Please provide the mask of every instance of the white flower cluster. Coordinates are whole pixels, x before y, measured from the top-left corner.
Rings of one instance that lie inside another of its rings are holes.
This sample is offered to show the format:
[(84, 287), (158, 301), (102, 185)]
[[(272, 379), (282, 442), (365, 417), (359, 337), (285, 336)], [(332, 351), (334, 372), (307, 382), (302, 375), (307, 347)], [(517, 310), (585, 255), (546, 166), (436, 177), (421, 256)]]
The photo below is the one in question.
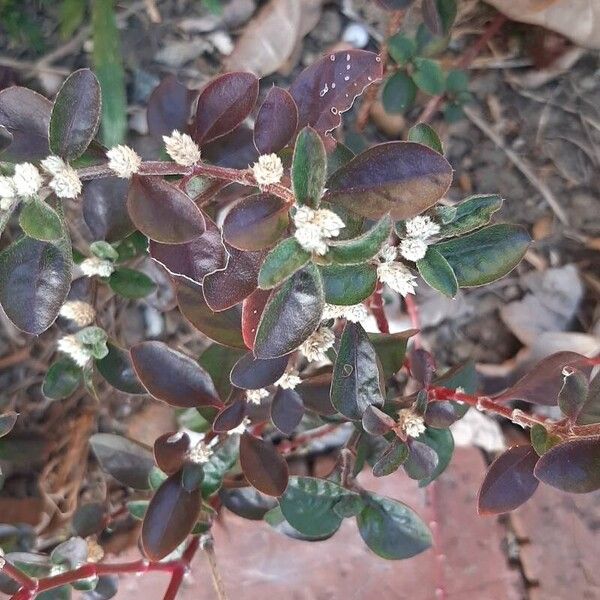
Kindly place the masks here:
[(92, 356), (91, 350), (74, 335), (67, 335), (58, 340), (57, 349), (68, 356), (80, 367), (84, 368)]
[(184, 166), (192, 166), (198, 162), (201, 157), (201, 153), (200, 149), (191, 137), (187, 134), (181, 133), (177, 130), (173, 130), (170, 136), (163, 136), (163, 139), (167, 153), (175, 163)]
[(265, 155), (261, 155), (251, 168), (255, 179), (259, 187), (263, 188), (271, 184), (279, 183), (283, 176), (283, 165), (281, 159), (275, 153)]
[(285, 372), (274, 384), (284, 389), (295, 389), (302, 381), (298, 374), (298, 371), (294, 370), (290, 370)]
[(52, 176), (48, 185), (56, 194), (59, 198), (76, 198), (81, 192), (82, 188), (82, 184), (75, 169), (58, 156), (51, 155), (46, 158), (40, 163), (43, 170)]
[(440, 226), (428, 216), (420, 215), (408, 220), (404, 224), (406, 233), (406, 237), (401, 240), (399, 248), (401, 255), (407, 260), (416, 262), (424, 257), (426, 253), (428, 244), (427, 241), (433, 236), (437, 235), (440, 231)]
[(192, 462), (196, 464), (204, 464), (208, 462), (213, 454), (213, 452), (203, 441), (199, 441), (198, 443), (189, 450), (186, 455), (188, 459)]
[(387, 284), (390, 288), (405, 297), (409, 294), (414, 294), (417, 286), (416, 277), (405, 265), (395, 260), (397, 257), (397, 249), (392, 246), (385, 246), (380, 252), (379, 256), (383, 260), (377, 266), (377, 272), (378, 278), (383, 284)]
[(339, 305), (326, 304), (322, 316), (322, 320), (334, 319), (339, 318), (343, 318), (351, 322), (357, 323), (365, 320), (368, 316), (368, 310), (363, 303), (345, 306)]
[(14, 173), (12, 177), (4, 176), (0, 176), (0, 210), (5, 211), (10, 210), (14, 205), (18, 199), (28, 199), (37, 194), (43, 183), (42, 178), (37, 168), (32, 163), (21, 163), (14, 166)]
[(59, 315), (74, 322), (77, 326), (84, 327), (91, 324), (94, 320), (96, 315), (94, 308), (89, 303), (78, 300), (74, 300), (65, 302), (59, 311)]
[(328, 250), (327, 242), (333, 237), (337, 237), (342, 229), (345, 225), (341, 218), (333, 211), (326, 209), (313, 209), (307, 206), (301, 206), (297, 208), (293, 218), (296, 229), (294, 235), (296, 239), (303, 248), (318, 255), (325, 255)]
[(398, 425), (403, 432), (408, 436), (415, 438), (419, 437), (426, 429), (423, 417), (419, 415), (411, 408), (400, 409), (398, 413)]
[(321, 325), (316, 331), (312, 333), (307, 340), (303, 342), (299, 348), (300, 352), (310, 361), (315, 361), (322, 362), (328, 359), (326, 352), (334, 345), (335, 340), (335, 336), (333, 332), (330, 328)]
[(244, 433), (249, 426), (250, 425), (250, 421), (248, 417), (244, 417), (241, 423), (236, 427), (227, 431), (227, 435), (231, 435), (238, 434), (240, 435)]
[(106, 155), (109, 160), (108, 166), (118, 177), (127, 179), (139, 171), (142, 161), (141, 157), (131, 148), (125, 145), (119, 145), (110, 149), (106, 154)]
[(88, 277), (96, 276), (105, 277), (109, 277), (114, 270), (114, 266), (112, 262), (95, 256), (93, 256), (83, 260), (79, 265), (84, 275)]
[(253, 404), (260, 405), (263, 398), (269, 397), (269, 392), (263, 388), (257, 389), (250, 389), (246, 390), (246, 400)]

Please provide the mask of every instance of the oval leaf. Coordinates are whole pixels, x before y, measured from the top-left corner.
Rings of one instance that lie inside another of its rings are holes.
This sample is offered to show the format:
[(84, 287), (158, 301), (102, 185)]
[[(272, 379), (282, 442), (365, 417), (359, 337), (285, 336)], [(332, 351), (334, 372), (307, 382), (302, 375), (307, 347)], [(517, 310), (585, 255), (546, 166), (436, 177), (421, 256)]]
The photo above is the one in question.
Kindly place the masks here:
[(296, 132), (298, 119), (298, 110), (292, 96), (285, 90), (279, 87), (273, 86), (269, 91), (258, 112), (254, 127), (254, 143), (260, 154), (277, 153), (287, 145)]
[(408, 135), (408, 141), (419, 143), (424, 145), (441, 154), (443, 154), (443, 147), (440, 139), (436, 131), (429, 125), (425, 123), (419, 123), (410, 128)]
[(429, 286), (439, 291), (450, 298), (454, 298), (458, 291), (458, 282), (455, 274), (452, 268), (446, 259), (433, 247), (428, 247), (424, 258), (416, 262), (417, 269), (424, 280)]
[(186, 454), (190, 447), (190, 439), (187, 433), (183, 432), (169, 432), (160, 436), (155, 440), (153, 448), (154, 456), (157, 466), (164, 472), (171, 475), (178, 471), (183, 465)]
[(324, 144), (319, 134), (312, 127), (305, 127), (299, 133), (295, 143), (291, 172), (292, 186), (296, 200), (300, 204), (305, 204), (317, 208), (323, 193), (327, 172), (327, 159)]
[(253, 349), (257, 330), (262, 314), (271, 294), (271, 290), (264, 290), (258, 289), (245, 299), (242, 304), (242, 314), (241, 323), (243, 339), (248, 348)]
[(119, 267), (109, 276), (109, 284), (112, 290), (117, 294), (125, 298), (134, 299), (138, 299), (146, 297), (156, 289), (156, 284), (145, 274), (140, 271), (124, 267)]
[(38, 198), (34, 198), (23, 206), (19, 218), (19, 224), (26, 235), (37, 240), (44, 241), (51, 241), (59, 239), (62, 235), (63, 231), (62, 224), (59, 216), (55, 210), (45, 202)]
[(284, 458), (280, 455), (272, 444), (245, 432), (242, 436), (240, 442), (240, 464), (245, 477), (251, 485), (264, 494), (271, 496), (279, 496), (284, 493), (288, 483), (288, 467)]
[(310, 253), (302, 248), (298, 242), (293, 236), (282, 241), (267, 254), (260, 269), (258, 280), (258, 285), (263, 289), (268, 290), (278, 285), (290, 277), (300, 269), (307, 264), (311, 257)]
[(185, 131), (190, 117), (192, 104), (197, 94), (196, 90), (190, 90), (178, 81), (174, 75), (169, 75), (161, 81), (153, 91), (148, 101), (147, 114), (147, 119), (149, 132), (152, 136), (161, 140), (163, 135), (170, 135), (174, 130)]
[(301, 397), (294, 389), (286, 389), (279, 387), (275, 395), (271, 404), (271, 419), (274, 425), (285, 435), (291, 435), (302, 419), (304, 412), (304, 405)]
[(275, 383), (284, 373), (288, 363), (288, 356), (284, 356), (272, 359), (258, 359), (250, 352), (240, 358), (236, 363), (231, 371), (230, 377), (233, 385), (239, 388), (246, 389), (257, 389), (266, 387)]
[(132, 363), (130, 353), (126, 350), (118, 346), (109, 340), (107, 343), (108, 353), (104, 358), (94, 361), (99, 372), (110, 385), (119, 390), (128, 394), (140, 395), (148, 393), (144, 387), (143, 387), (136, 374)]
[(392, 221), (389, 215), (385, 215), (368, 231), (359, 237), (350, 240), (338, 242), (333, 242), (329, 244), (328, 257), (338, 264), (347, 265), (360, 264), (371, 259), (377, 255), (383, 245), (389, 237), (392, 225)]
[(371, 264), (361, 264), (359, 265), (332, 265), (320, 267), (319, 270), (322, 276), (326, 303), (337, 305), (352, 305), (360, 303), (370, 296), (375, 290), (377, 282), (377, 271), (375, 266)]
[(63, 357), (52, 364), (46, 373), (42, 386), (42, 393), (48, 398), (55, 400), (61, 400), (69, 397), (79, 387), (82, 377), (82, 373), (81, 368), (68, 358)]
[(221, 410), (214, 420), (212, 428), (217, 433), (223, 433), (234, 429), (240, 425), (246, 415), (247, 407), (245, 400), (241, 399), (235, 399)]

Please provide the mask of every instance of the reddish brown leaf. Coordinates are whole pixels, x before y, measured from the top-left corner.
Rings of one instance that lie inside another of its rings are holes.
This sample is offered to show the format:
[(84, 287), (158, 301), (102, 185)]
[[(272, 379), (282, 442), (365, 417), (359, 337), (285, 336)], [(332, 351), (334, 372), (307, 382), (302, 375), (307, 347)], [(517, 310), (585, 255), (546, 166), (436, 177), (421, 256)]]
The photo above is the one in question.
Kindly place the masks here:
[(304, 379), (297, 389), (303, 400), (306, 408), (320, 415), (329, 416), (336, 414), (337, 411), (331, 402), (330, 395), (332, 376), (332, 367), (327, 367), (325, 371), (314, 375)]
[(254, 163), (259, 156), (253, 142), (253, 135), (252, 131), (246, 124), (242, 124), (230, 133), (207, 144), (202, 146), (202, 155), (204, 159), (214, 164), (225, 167), (243, 169)]
[(574, 493), (586, 493), (600, 489), (600, 436), (568, 441), (553, 447), (540, 458), (535, 467), (534, 475), (542, 482), (564, 491)]
[(253, 73), (239, 72), (232, 72), (220, 76), (212, 80), (203, 90), (198, 99), (194, 129), (194, 138), (197, 143), (204, 143), (222, 136), (230, 132), (243, 122), (252, 110), (258, 97), (259, 85), (258, 79)]
[(384, 435), (390, 431), (396, 424), (393, 418), (371, 404), (363, 413), (362, 420), (363, 429), (372, 435)]
[(279, 87), (272, 87), (269, 91), (257, 114), (254, 129), (254, 143), (260, 154), (276, 153), (285, 147), (290, 141), (296, 132), (298, 121), (298, 110), (294, 100), (290, 93)]
[(240, 442), (240, 462), (244, 475), (250, 484), (259, 491), (270, 496), (279, 496), (283, 494), (287, 486), (288, 480), (288, 467), (284, 458), (280, 455), (272, 444), (245, 432), (242, 436)]
[(413, 218), (435, 204), (447, 191), (452, 181), (452, 167), (443, 156), (423, 145), (411, 142), (388, 142), (371, 147), (354, 158), (339, 169), (327, 181), (327, 190), (324, 200), (340, 205), (356, 213), (371, 219), (378, 219), (389, 212), (394, 220)]
[(291, 435), (302, 419), (304, 412), (304, 405), (301, 397), (295, 390), (291, 389), (278, 388), (271, 404), (271, 419), (274, 425), (285, 435)]
[(248, 348), (253, 349), (257, 330), (263, 311), (272, 291), (268, 290), (257, 289), (242, 302), (242, 333), (245, 343)]
[[(240, 425), (246, 415), (247, 407), (245, 399), (241, 396), (236, 398), (223, 408), (215, 418), (212, 428), (214, 432), (221, 433), (229, 431)], [(232, 392), (236, 395), (239, 396), (239, 392)]]
[(131, 183), (127, 201), (127, 206), (130, 217), (136, 227), (151, 239), (167, 244), (180, 244), (192, 241), (202, 235), (205, 230), (205, 222), (202, 212), (187, 195), (178, 188), (159, 177), (149, 177), (133, 176)]
[(155, 461), (160, 469), (169, 475), (173, 474), (179, 470), (183, 464), (185, 456), (190, 446), (190, 439), (187, 433), (181, 432), (170, 432), (162, 435), (155, 440), (153, 448)]
[(252, 352), (248, 352), (237, 361), (230, 374), (231, 382), (234, 386), (244, 389), (257, 389), (266, 387), (275, 383), (284, 373), (288, 363), (289, 356), (284, 356), (272, 359), (259, 359), (255, 357)]
[(241, 251), (226, 244), (227, 251), (230, 255), (225, 269), (216, 271), (205, 276), (203, 283), (204, 296), (209, 307), (215, 311), (223, 311), (239, 303), (258, 288), (258, 275), (265, 253)]
[(551, 406), (556, 405), (558, 395), (563, 383), (562, 371), (565, 366), (569, 366), (580, 369), (587, 374), (591, 371), (586, 357), (574, 352), (566, 351), (556, 353), (542, 360), (513, 386), (495, 397), (495, 401), (502, 401), (519, 400), (532, 403)]
[(323, 134), (340, 126), (342, 113), (350, 109), (356, 97), (362, 94), (365, 88), (372, 83), (382, 78), (382, 68), (380, 58), (375, 53), (361, 50), (350, 50), (338, 52), (325, 56), (308, 67), (298, 76), (290, 88), (290, 92), (298, 107), (300, 128), (309, 125)]
[(194, 360), (186, 355), (172, 349), (163, 342), (155, 341), (146, 341), (133, 346), (130, 351), (134, 368), (141, 382), (152, 396), (173, 406), (181, 407), (220, 406), (221, 402), (208, 373)]
[(275, 244), (289, 223), (289, 217), (288, 213), (289, 205), (281, 198), (267, 194), (256, 194), (247, 197), (238, 202), (226, 215), (223, 225), (223, 234), (227, 242), (236, 248), (243, 250), (255, 251), (264, 249)]
[(162, 559), (174, 550), (182, 543), (192, 530), (199, 515), (201, 503), (201, 497), (199, 488), (189, 491), (185, 490), (181, 483), (181, 471), (165, 480), (153, 496), (148, 506), (144, 519), (141, 538), (144, 553), (150, 560), (157, 561)]
[(191, 108), (198, 91), (189, 89), (178, 81), (174, 75), (169, 75), (159, 83), (150, 96), (147, 109), (147, 119), (150, 136), (160, 139), (164, 135), (170, 135), (173, 130), (185, 131), (191, 114)]
[(489, 468), (479, 491), (478, 500), (478, 514), (499, 514), (513, 510), (528, 500), (537, 489), (538, 481), (534, 476), (534, 468), (539, 457), (531, 445), (518, 445), (510, 448), (496, 459)]

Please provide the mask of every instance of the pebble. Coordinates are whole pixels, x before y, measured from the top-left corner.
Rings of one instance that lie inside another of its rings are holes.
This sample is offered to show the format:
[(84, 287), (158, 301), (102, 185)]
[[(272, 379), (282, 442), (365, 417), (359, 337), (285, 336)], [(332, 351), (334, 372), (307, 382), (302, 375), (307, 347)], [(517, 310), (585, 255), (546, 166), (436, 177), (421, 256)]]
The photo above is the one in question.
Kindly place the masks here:
[(369, 41), (369, 33), (363, 25), (358, 23), (349, 23), (345, 29), (342, 36), (342, 40), (356, 48), (365, 48)]

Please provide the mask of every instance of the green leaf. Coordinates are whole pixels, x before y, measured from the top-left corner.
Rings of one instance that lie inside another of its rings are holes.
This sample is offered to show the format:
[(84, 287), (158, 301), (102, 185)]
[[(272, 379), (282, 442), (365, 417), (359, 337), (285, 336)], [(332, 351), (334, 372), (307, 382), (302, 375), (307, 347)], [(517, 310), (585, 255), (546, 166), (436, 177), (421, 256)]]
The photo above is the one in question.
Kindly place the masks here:
[(204, 478), (201, 485), (202, 498), (208, 498), (217, 492), (221, 486), (225, 475), (237, 463), (239, 452), (239, 436), (228, 436), (223, 444), (217, 447), (209, 461), (204, 464)]
[(408, 141), (419, 143), (429, 147), (433, 150), (443, 155), (443, 145), (436, 131), (429, 125), (425, 123), (418, 123), (409, 129), (408, 136)]
[(429, 286), (439, 291), (450, 298), (454, 298), (458, 291), (458, 284), (456, 276), (452, 268), (446, 259), (433, 247), (428, 247), (427, 251), (424, 258), (416, 262), (417, 269), (424, 280)]
[(557, 444), (561, 442), (561, 438), (555, 435), (549, 433), (547, 429), (542, 424), (536, 423), (531, 427), (530, 436), (531, 443), (537, 454), (541, 456)]
[(403, 365), (408, 341), (411, 336), (415, 334), (418, 330), (406, 330), (408, 331), (398, 332), (393, 334), (375, 333), (369, 333), (369, 338), (376, 351), (386, 379), (388, 379), (398, 372)]
[(438, 456), (438, 462), (436, 467), (432, 474), (428, 477), (419, 481), (419, 487), (425, 487), (439, 476), (448, 466), (452, 457), (454, 449), (454, 442), (452, 434), (449, 429), (443, 429), (427, 428), (426, 431), (417, 438), (417, 441), (424, 443), (433, 449)]
[(327, 159), (323, 142), (320, 135), (310, 127), (305, 127), (298, 135), (293, 156), (291, 172), (292, 186), (297, 203), (318, 207), (323, 191), (327, 174)]
[(418, 554), (429, 548), (432, 543), (431, 534), (425, 524), (415, 512), (403, 503), (371, 493), (362, 494), (366, 506), (356, 519), (361, 537), (370, 549), (382, 558), (396, 560), (409, 558)]
[(341, 337), (336, 361), (334, 367), (331, 386), (331, 401), (334, 407), (342, 414), (351, 420), (360, 420), (369, 405), (383, 406), (385, 397), (377, 354), (366, 333), (360, 324), (347, 322)]
[(109, 281), (109, 285), (114, 292), (126, 298), (133, 299), (138, 299), (146, 297), (156, 289), (156, 284), (145, 274), (137, 270), (121, 267), (115, 270), (110, 276)]
[(109, 340), (107, 344), (108, 353), (102, 359), (96, 360), (96, 366), (99, 372), (109, 384), (115, 388), (128, 394), (141, 395), (148, 393), (142, 385), (134, 371), (131, 359), (130, 353)]
[(127, 105), (122, 57), (120, 46), (119, 34), (116, 23), (116, 15), (114, 0), (95, 0), (92, 4), (93, 62), (102, 92), (102, 142), (109, 147), (120, 144), (124, 139), (127, 128), (127, 117), (126, 113)]
[(67, 41), (82, 23), (85, 15), (86, 7), (86, 3), (79, 0), (63, 0), (60, 9), (60, 36), (63, 41)]
[[(102, 240), (93, 242), (90, 246), (90, 252), (99, 258), (104, 260), (115, 261), (120, 258), (119, 252), (109, 243)], [(147, 240), (146, 243), (147, 246)]]
[(283, 515), (290, 525), (302, 534), (312, 537), (320, 537), (329, 535), (335, 532), (341, 525), (343, 518), (335, 509), (336, 505), (345, 498), (354, 498), (358, 495), (331, 481), (310, 477), (290, 477), (287, 489), (279, 499), (279, 504)]
[(70, 396), (79, 386), (81, 382), (81, 369), (72, 361), (65, 357), (59, 359), (50, 366), (44, 378), (42, 386), (42, 393), (48, 398), (55, 400), (61, 400)]
[(397, 114), (403, 113), (412, 106), (417, 94), (417, 87), (411, 78), (403, 71), (399, 71), (386, 79), (382, 93), (382, 102), (385, 109), (388, 113)]
[(583, 425), (600, 423), (600, 372), (590, 382), (586, 401), (577, 418), (577, 425)]
[(63, 233), (62, 223), (59, 216), (56, 211), (45, 202), (38, 198), (34, 198), (29, 202), (24, 204), (20, 214), (19, 223), (25, 234), (34, 239), (42, 241), (51, 241), (59, 239)]
[(401, 33), (397, 33), (388, 39), (388, 53), (398, 65), (403, 66), (415, 57), (417, 49), (416, 42), (412, 39)]
[(469, 79), (468, 74), (464, 70), (452, 70), (447, 73), (446, 84), (446, 88), (447, 92), (454, 94), (458, 94), (465, 91), (468, 91), (469, 83)]
[(414, 69), (412, 78), (417, 87), (426, 93), (432, 95), (442, 95), (445, 89), (445, 80), (444, 73), (438, 62), (427, 58), (417, 57), (414, 61)]
[(269, 252), (265, 258), (260, 270), (258, 278), (258, 284), (261, 289), (270, 289), (278, 285), (290, 277), (310, 260), (311, 254), (302, 248), (298, 242), (293, 236), (282, 241)]
[(396, 471), (407, 459), (409, 455), (409, 450), (407, 445), (396, 438), (395, 440), (391, 442), (384, 452), (380, 456), (377, 461), (373, 466), (373, 475), (376, 477), (380, 477), (389, 475)]
[(50, 151), (66, 160), (74, 160), (83, 154), (95, 136), (98, 129), (101, 106), (99, 82), (90, 69), (81, 69), (71, 74), (65, 81), (57, 94), (52, 111), (49, 127), (49, 135)]
[(589, 389), (588, 378), (586, 374), (579, 370), (571, 368), (567, 372), (563, 371), (564, 378), (562, 387), (558, 395), (558, 406), (563, 414), (575, 421), (579, 413), (586, 402)]
[(329, 249), (327, 257), (332, 259), (335, 263), (345, 265), (358, 264), (363, 263), (375, 257), (389, 237), (392, 225), (392, 221), (390, 215), (385, 215), (382, 219), (377, 222), (371, 229), (359, 237), (349, 240), (338, 242), (334, 242), (329, 245)]
[(460, 287), (471, 287), (480, 286), (494, 281), (504, 276), (519, 264), (531, 241), (530, 237), (525, 229), (519, 226), (508, 224), (499, 224), (487, 227), (465, 236), (437, 244), (433, 246), (448, 262), (454, 271)]
[(377, 281), (377, 275), (376, 266), (369, 264), (363, 264), (359, 265), (330, 265), (318, 267), (322, 276), (326, 302), (330, 304), (339, 305), (352, 305), (360, 303), (368, 297), (374, 292)]
[(257, 358), (274, 358), (285, 355), (294, 350), (308, 338), (319, 326), (325, 302), (322, 281), (318, 271), (314, 265), (310, 264), (297, 272), (272, 294), (266, 305), (259, 323), (254, 346), (254, 353)]
[(468, 233), (488, 224), (491, 219), (492, 215), (500, 209), (503, 203), (503, 199), (498, 195), (478, 195), (467, 198), (458, 204), (453, 206), (440, 206), (435, 209), (442, 222), (440, 236), (445, 238), (458, 236)]

